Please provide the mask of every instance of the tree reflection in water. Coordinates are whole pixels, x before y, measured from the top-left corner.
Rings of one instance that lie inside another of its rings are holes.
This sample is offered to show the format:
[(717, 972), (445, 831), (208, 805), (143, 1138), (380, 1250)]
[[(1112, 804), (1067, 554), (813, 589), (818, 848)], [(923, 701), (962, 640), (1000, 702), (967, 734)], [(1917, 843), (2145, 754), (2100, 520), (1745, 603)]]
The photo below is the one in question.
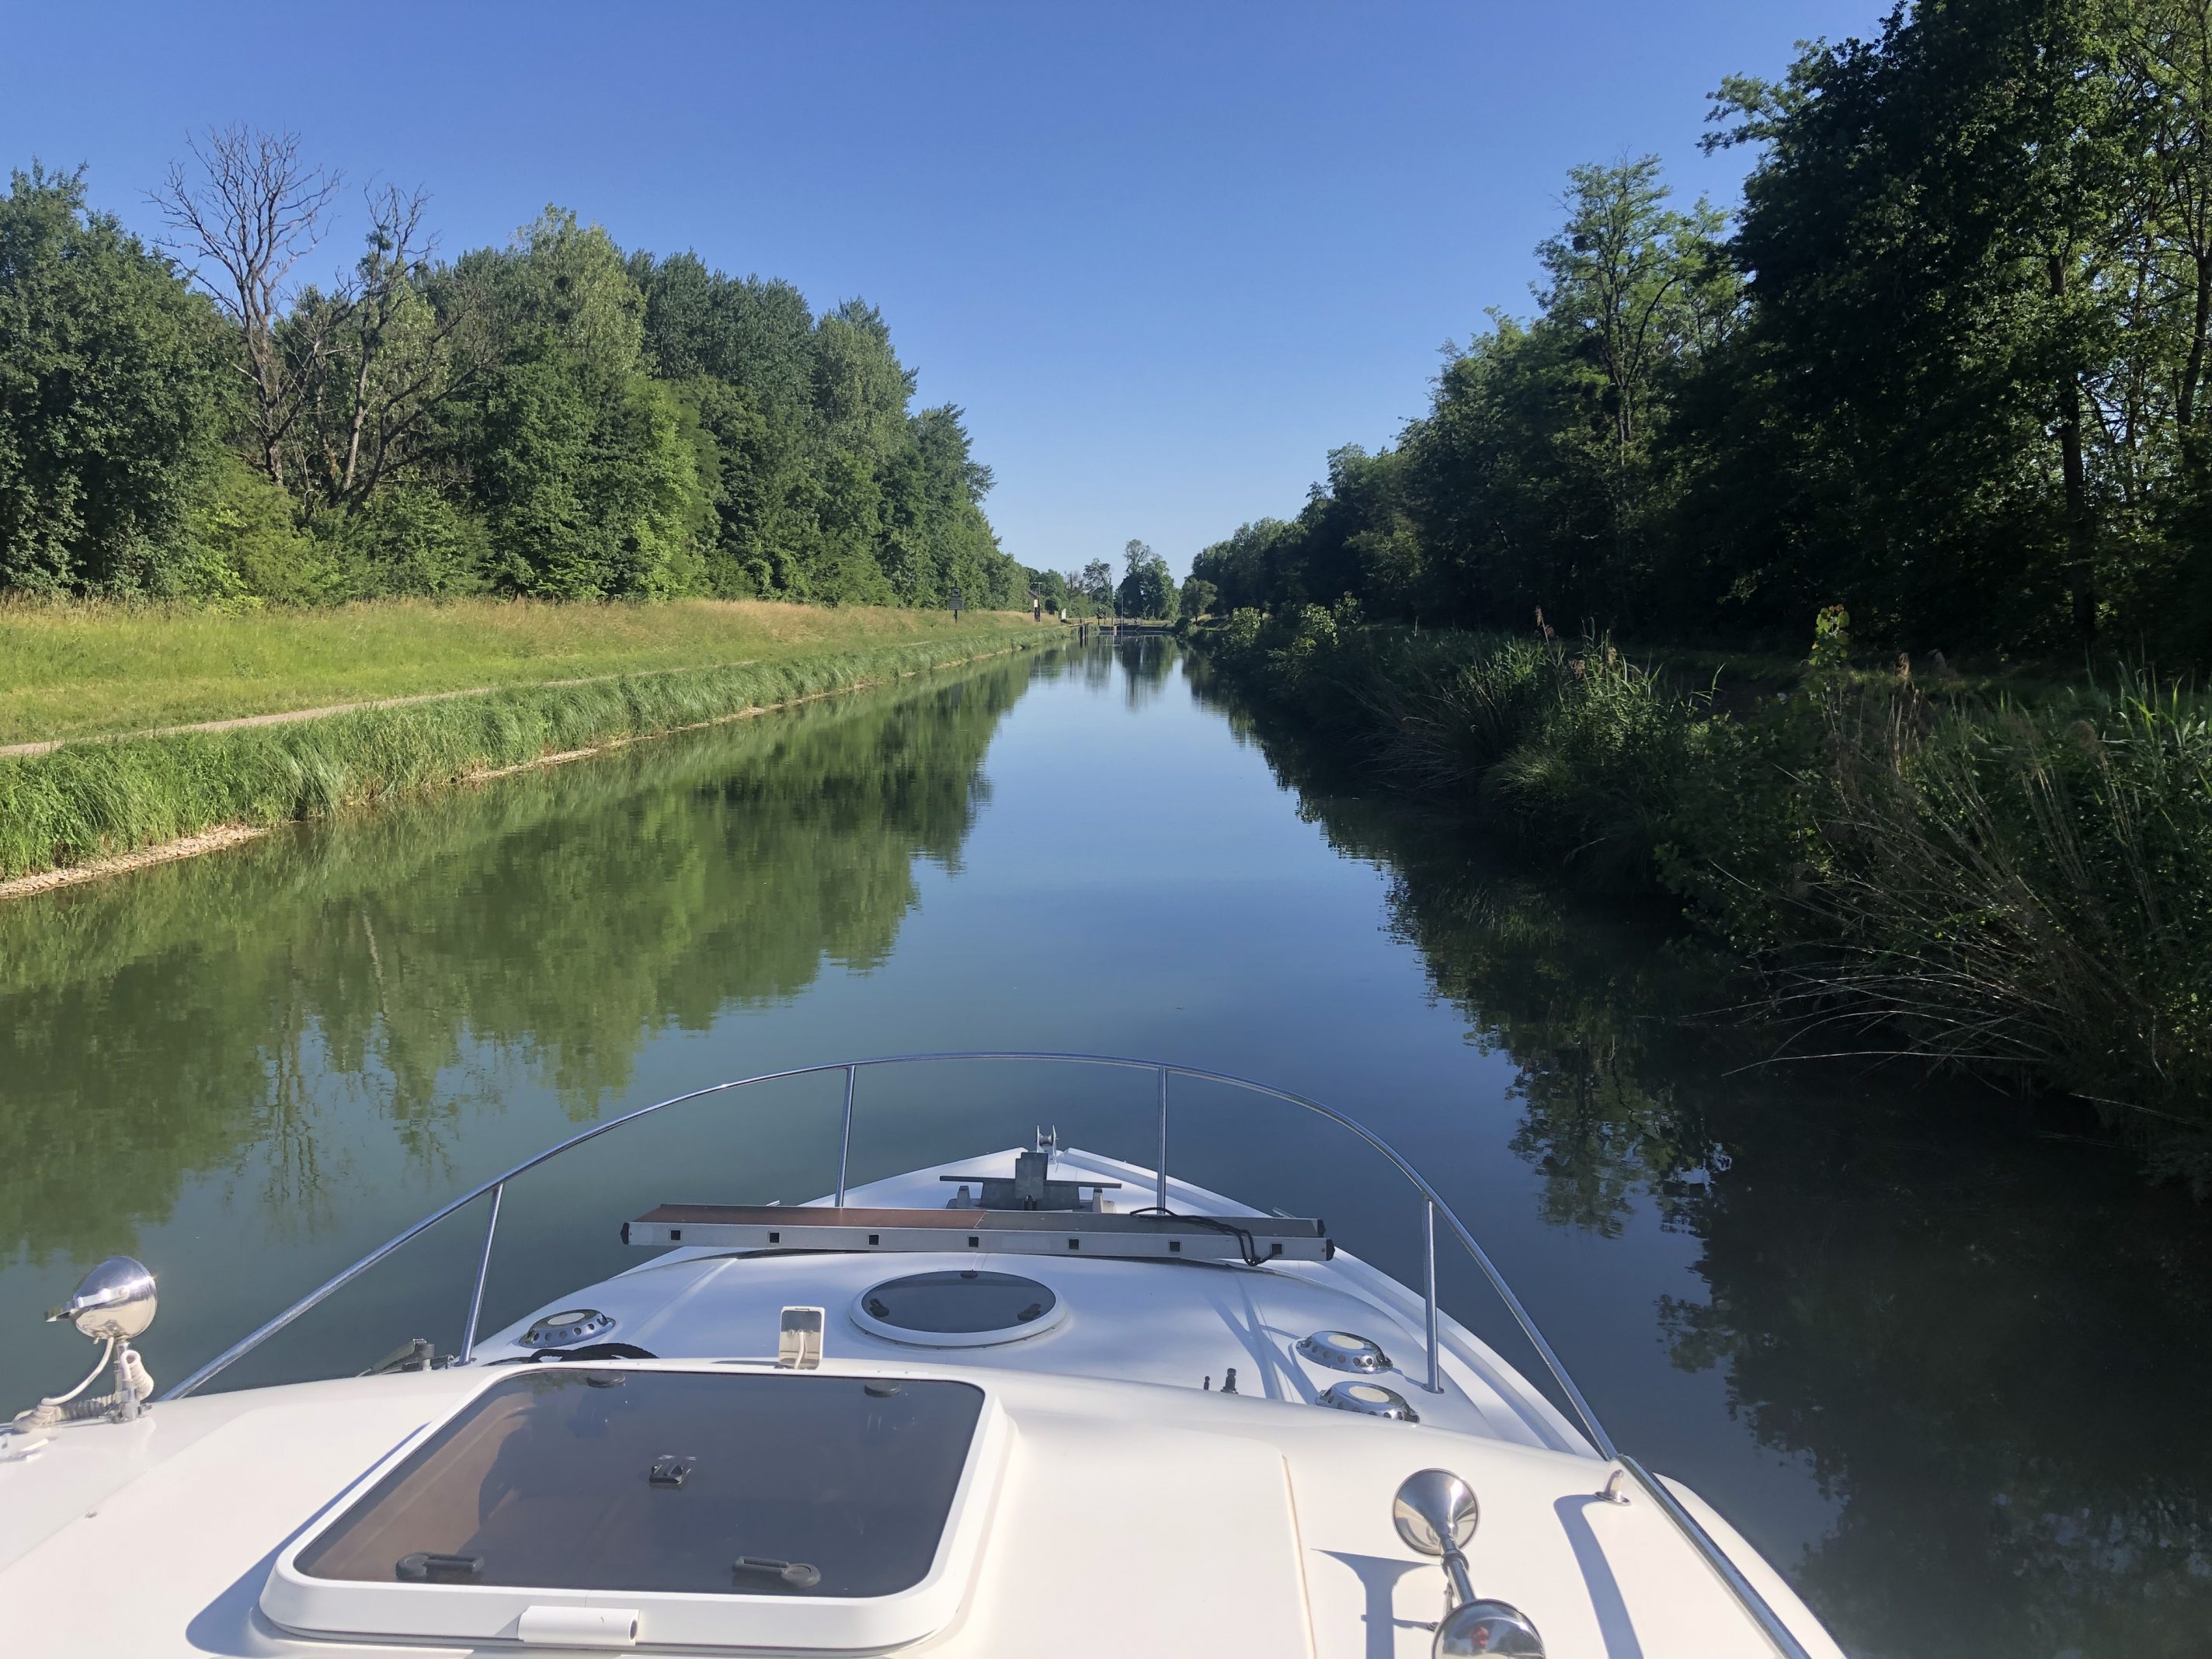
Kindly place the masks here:
[(1126, 706), (1133, 712), (1156, 699), (1167, 682), (1171, 665), (1181, 658), (1170, 639), (1157, 635), (1116, 635), (1112, 643), (1112, 656), (1123, 671)]
[(520, 1058), (553, 1085), (573, 1118), (594, 1116), (656, 1030), (705, 1029), (719, 1011), (790, 998), (828, 963), (864, 968), (883, 961), (916, 896), (915, 861), (955, 866), (982, 797), (981, 757), (1031, 673), (1060, 671), (1025, 659), (641, 745), (593, 761), (285, 833), (241, 854), (194, 860), (0, 908), (0, 1214), (5, 1260), (94, 1256), (129, 1247), (140, 1225), (167, 1217), (189, 1176), (255, 1164), (269, 1184), (262, 1210), (295, 1230), (313, 1230), (319, 1192), (347, 1174), (330, 1163), (317, 1123), (368, 1103), (394, 1123), (415, 1160), (436, 1165), (456, 1120), (493, 1094), (497, 1065)]
[(1705, 1298), (1665, 1298), (1655, 1313), (1672, 1364), (1725, 1374), (1729, 1412), (1765, 1448), (1797, 1458), (1838, 1508), (1831, 1530), (1786, 1570), (1854, 1655), (1911, 1656), (2204, 1653), (2212, 1606), (2212, 1216), (2176, 1190), (2148, 1187), (2130, 1157), (2046, 1109), (1894, 1068), (1763, 1066), (1760, 1035), (1697, 1013), (1725, 1001), (1724, 988), (1668, 928), (1486, 863), (1473, 827), (1402, 801), (1369, 799), (1285, 735), (1212, 690), (1340, 850), (1392, 872), (1392, 926), (1421, 952), (1437, 994), (1462, 1011), (1476, 1041), (1513, 1059), (1523, 1115), (1513, 1146), (1540, 1174), (1547, 1221), (1614, 1237), (1642, 1206), (1701, 1241)]

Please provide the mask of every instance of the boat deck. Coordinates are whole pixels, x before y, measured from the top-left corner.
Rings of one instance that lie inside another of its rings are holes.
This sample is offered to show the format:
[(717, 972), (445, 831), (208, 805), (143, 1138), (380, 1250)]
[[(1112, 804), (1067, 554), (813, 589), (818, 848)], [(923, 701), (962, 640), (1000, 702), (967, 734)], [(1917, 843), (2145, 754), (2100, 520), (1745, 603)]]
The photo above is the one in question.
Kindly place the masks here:
[[(1484, 1520), (1467, 1551), (1478, 1589), (1510, 1598), (1536, 1620), (1555, 1658), (1771, 1659), (1761, 1638), (1650, 1504), (1612, 1504), (1598, 1496), (1595, 1461), (1449, 1431), (1200, 1390), (1000, 1370), (987, 1383), (1012, 1424), (1012, 1446), (975, 1579), (952, 1625), (908, 1651), (956, 1658), (1306, 1655), (1320, 1659), (1423, 1659), (1443, 1603), (1443, 1574), (1400, 1541), (1389, 1519), (1392, 1494), (1407, 1474), (1431, 1464), (1455, 1469), (1482, 1494)], [(11, 1652), (319, 1656), (516, 1651), (512, 1643), (415, 1646), (294, 1638), (269, 1620), (258, 1604), (276, 1555), (344, 1491), (501, 1373), (471, 1367), (212, 1395), (165, 1405), (140, 1424), (70, 1426), (33, 1463), (0, 1467), (0, 1607)], [(1796, 1611), (1808, 1644), (1823, 1639), (1783, 1584), (1709, 1510), (1686, 1497), (1777, 1606)], [(975, 1378), (970, 1369), (831, 1360), (824, 1374)], [(86, 1595), (83, 1587), (110, 1583), (126, 1563), (131, 1593)]]
[[(1066, 1312), (1003, 1344), (945, 1349), (889, 1340), (859, 1326), (854, 1308), (871, 1286), (901, 1274), (979, 1267), (978, 1255), (917, 1249), (737, 1252), (682, 1246), (539, 1311), (594, 1309), (615, 1322), (603, 1334), (654, 1356), (546, 1365), (520, 1341), (529, 1320), (492, 1335), (467, 1365), (166, 1401), (137, 1422), (64, 1425), (33, 1459), (0, 1463), (0, 1631), (9, 1651), (319, 1659), (549, 1650), (526, 1620), (601, 1616), (611, 1599), (633, 1626), (629, 1639), (578, 1645), (695, 1653), (887, 1651), (875, 1605), (716, 1594), (681, 1603), (641, 1591), (408, 1589), (386, 1582), (343, 1594), (442, 1619), (465, 1597), (523, 1595), (533, 1604), (489, 1636), (421, 1631), (413, 1643), (292, 1617), (280, 1587), (301, 1543), (480, 1394), (541, 1370), (611, 1399), (642, 1397), (636, 1371), (858, 1379), (889, 1400), (911, 1382), (958, 1381), (980, 1390), (985, 1424), (932, 1578), (937, 1612), (896, 1650), (948, 1659), (1308, 1656), (1311, 1659), (1421, 1659), (1444, 1605), (1444, 1575), (1398, 1537), (1391, 1503), (1401, 1481), (1425, 1467), (1454, 1470), (1480, 1494), (1482, 1520), (1466, 1551), (1477, 1592), (1512, 1601), (1536, 1622), (1554, 1659), (1771, 1659), (1767, 1640), (1650, 1495), (1607, 1496), (1609, 1470), (1562, 1417), (1467, 1330), (1439, 1322), (1441, 1389), (1428, 1390), (1424, 1301), (1353, 1257), (1259, 1264), (996, 1255), (979, 1262), (1048, 1285)], [(1395, 1365), (1369, 1379), (1398, 1390), (1419, 1414), (1412, 1423), (1315, 1407), (1318, 1392), (1347, 1376), (1308, 1359), (1295, 1345), (1316, 1330), (1350, 1331), (1381, 1345)], [(1775, 1572), (1693, 1493), (1672, 1489), (1817, 1659), (1841, 1654)], [(943, 1175), (1011, 1172), (1011, 1151), (854, 1189), (848, 1207), (944, 1207)], [(780, 1312), (788, 1305), (825, 1310), (819, 1368), (795, 1373), (775, 1365)], [(1124, 1182), (1123, 1206), (1150, 1200), (1150, 1172), (1069, 1151), (1054, 1170)], [(854, 1620), (848, 1639), (762, 1642), (764, 1619)], [(1203, 1189), (1173, 1183), (1169, 1206), (1182, 1213), (1252, 1214)]]
[[(1588, 1454), (1583, 1437), (1494, 1352), (1453, 1321), (1439, 1320), (1441, 1390), (1428, 1391), (1424, 1304), (1397, 1282), (1340, 1250), (1330, 1262), (1212, 1263), (904, 1250), (848, 1254), (806, 1251), (741, 1253), (682, 1246), (612, 1279), (568, 1293), (558, 1307), (583, 1304), (614, 1316), (612, 1337), (671, 1359), (774, 1357), (780, 1310), (793, 1304), (826, 1309), (825, 1355), (891, 1363), (933, 1354), (866, 1332), (848, 1316), (864, 1291), (894, 1275), (986, 1267), (1021, 1273), (1052, 1287), (1068, 1310), (1054, 1328), (1014, 1342), (959, 1349), (960, 1364), (1220, 1391), (1230, 1385), (1246, 1396), (1310, 1403), (1347, 1373), (1316, 1364), (1297, 1352), (1297, 1341), (1316, 1331), (1346, 1330), (1372, 1340), (1395, 1363), (1374, 1380), (1401, 1392), (1422, 1421), (1505, 1441)], [(851, 1190), (848, 1207), (890, 1211), (945, 1206), (948, 1174), (1011, 1175), (1012, 1150), (928, 1168)], [(1079, 1150), (1055, 1155), (1054, 1178), (1079, 1175), (1122, 1182), (1118, 1208), (1151, 1200), (1152, 1173)], [(1233, 1217), (1256, 1213), (1205, 1189), (1171, 1181), (1169, 1206), (1183, 1213)], [(528, 1358), (520, 1338), (550, 1304), (479, 1342), (478, 1363)]]

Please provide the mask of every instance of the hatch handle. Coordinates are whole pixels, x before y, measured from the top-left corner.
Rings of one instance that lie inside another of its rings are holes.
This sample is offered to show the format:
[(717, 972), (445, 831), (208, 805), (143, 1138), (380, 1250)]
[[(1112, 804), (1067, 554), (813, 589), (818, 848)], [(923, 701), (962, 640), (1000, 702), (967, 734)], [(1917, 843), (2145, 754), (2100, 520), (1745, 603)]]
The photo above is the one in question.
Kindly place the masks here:
[(820, 1571), (811, 1564), (750, 1556), (738, 1556), (733, 1563), (733, 1572), (738, 1577), (773, 1577), (789, 1588), (802, 1589), (812, 1589), (820, 1583)]
[(451, 1583), (473, 1583), (481, 1577), (484, 1563), (482, 1555), (416, 1552), (402, 1556), (395, 1564), (395, 1576), (403, 1582)]
[(606, 1607), (533, 1605), (523, 1610), (514, 1633), (523, 1644), (556, 1647), (617, 1649), (635, 1646), (639, 1639), (641, 1620), (637, 1610)]
[(648, 1471), (648, 1481), (653, 1486), (672, 1489), (682, 1487), (693, 1470), (695, 1461), (692, 1457), (665, 1455), (653, 1462)]

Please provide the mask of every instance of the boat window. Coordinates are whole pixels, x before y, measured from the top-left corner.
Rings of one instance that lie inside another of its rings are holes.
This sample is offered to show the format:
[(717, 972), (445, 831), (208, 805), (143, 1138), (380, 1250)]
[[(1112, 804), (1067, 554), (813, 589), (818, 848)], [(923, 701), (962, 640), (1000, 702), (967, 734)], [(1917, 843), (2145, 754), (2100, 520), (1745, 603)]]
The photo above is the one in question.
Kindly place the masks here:
[(301, 1574), (331, 1580), (794, 1596), (881, 1597), (918, 1584), (933, 1560), (981, 1413), (981, 1391), (963, 1382), (830, 1376), (563, 1369), (522, 1373), (485, 1390), (368, 1492), (297, 1558)]

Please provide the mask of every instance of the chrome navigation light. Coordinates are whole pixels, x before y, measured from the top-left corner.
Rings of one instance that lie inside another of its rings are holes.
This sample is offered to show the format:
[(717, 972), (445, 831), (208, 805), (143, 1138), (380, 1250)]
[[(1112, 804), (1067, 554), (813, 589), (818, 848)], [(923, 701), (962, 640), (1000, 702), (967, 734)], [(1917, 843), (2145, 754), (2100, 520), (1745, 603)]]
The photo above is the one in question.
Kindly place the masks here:
[(1394, 1369), (1389, 1357), (1376, 1342), (1362, 1335), (1344, 1331), (1325, 1330), (1310, 1334), (1295, 1344), (1297, 1352), (1314, 1363), (1333, 1370), (1364, 1374), (1372, 1374)]
[(1460, 1476), (1438, 1468), (1417, 1471), (1401, 1484), (1393, 1503), (1393, 1522), (1402, 1540), (1418, 1553), (1440, 1559), (1447, 1577), (1446, 1613), (1436, 1627), (1431, 1659), (1545, 1659), (1542, 1642), (1530, 1620), (1510, 1604), (1475, 1596), (1463, 1549), (1477, 1528), (1480, 1508), (1471, 1486)]

